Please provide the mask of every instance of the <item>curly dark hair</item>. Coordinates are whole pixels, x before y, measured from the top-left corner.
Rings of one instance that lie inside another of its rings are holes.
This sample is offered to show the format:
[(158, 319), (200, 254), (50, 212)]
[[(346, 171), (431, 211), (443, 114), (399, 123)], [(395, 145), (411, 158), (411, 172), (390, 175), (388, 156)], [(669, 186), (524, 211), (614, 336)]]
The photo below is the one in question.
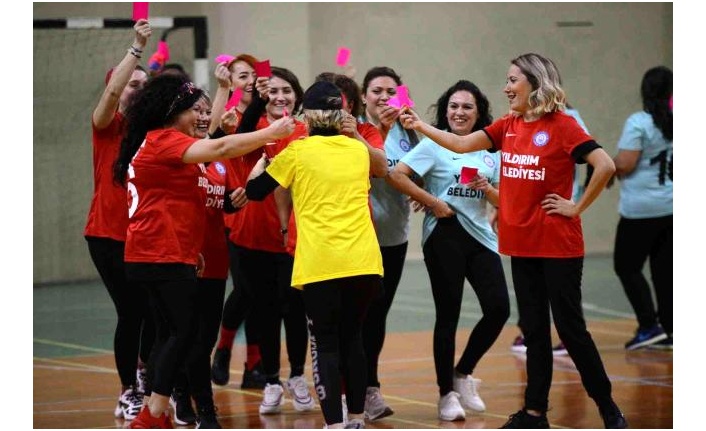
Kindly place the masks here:
[(434, 111), (435, 121), (431, 124), (442, 130), (451, 130), (447, 118), (447, 108), (450, 97), (455, 93), (459, 91), (465, 91), (469, 92), (474, 96), (476, 103), (476, 108), (478, 112), (478, 117), (471, 131), (472, 132), (479, 130), (491, 124), (493, 120), (488, 99), (475, 84), (467, 80), (460, 80), (444, 92), (434, 105), (430, 106), (430, 111)]
[(671, 141), (673, 138), (673, 116), (672, 111), (669, 106), (669, 100), (672, 95), (673, 85), (673, 74), (671, 70), (664, 66), (658, 66), (648, 70), (643, 77), (641, 85), (641, 93), (644, 111), (650, 114), (656, 126), (662, 133), (665, 139)]
[(125, 117), (127, 125), (125, 135), (122, 141), (119, 153), (113, 168), (114, 181), (119, 184), (125, 184), (127, 171), (129, 164), (144, 140), (148, 131), (163, 128), (172, 123), (183, 112), (191, 108), (203, 95), (203, 90), (198, 88), (184, 76), (175, 74), (161, 74), (149, 80), (146, 84), (131, 100), (125, 112)]

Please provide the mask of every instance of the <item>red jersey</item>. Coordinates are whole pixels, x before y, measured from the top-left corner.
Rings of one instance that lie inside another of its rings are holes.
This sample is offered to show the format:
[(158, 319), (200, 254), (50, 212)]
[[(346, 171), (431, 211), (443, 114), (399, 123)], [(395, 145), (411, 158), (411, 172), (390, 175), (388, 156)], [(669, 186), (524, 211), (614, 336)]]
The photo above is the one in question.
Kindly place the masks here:
[(125, 121), (122, 114), (117, 111), (112, 121), (106, 128), (99, 130), (92, 124), (93, 163), (94, 191), (83, 236), (88, 236), (108, 238), (120, 241), (125, 241), (128, 222), (128, 213), (126, 203), (126, 189), (113, 181), (113, 165), (117, 157), (123, 136)]
[(593, 140), (572, 117), (561, 112), (546, 114), (536, 121), (526, 123), (522, 118), (510, 115), (503, 117), (484, 129), (492, 141), (496, 149), (501, 150), (500, 210), (498, 223), (499, 251), (508, 256), (563, 258), (584, 256), (584, 244), (580, 217), (570, 218), (557, 214), (549, 215), (541, 206), (541, 202), (547, 194), (554, 193), (571, 200), (575, 161), (570, 154), (578, 145)]
[(224, 232), (224, 195), (226, 190), (234, 189), (233, 182), (233, 169), (229, 161), (217, 161), (209, 164), (206, 169), (206, 176), (208, 183), (206, 189), (206, 218), (205, 235), (202, 252), (205, 262), (205, 267), (201, 278), (220, 279), (227, 280), (229, 267), (229, 253)]
[(148, 132), (145, 139), (132, 160), (128, 172), (128, 190), (129, 222), (127, 233), (125, 252), (125, 262), (159, 263), (180, 263), (196, 265), (204, 238), (206, 191), (205, 167), (201, 164), (187, 164), (182, 161), (183, 153), (198, 139), (186, 135), (174, 129), (159, 129)]
[[(287, 252), (283, 244), (283, 237), (280, 231), (281, 227), (277, 212), (274, 194), (270, 194), (262, 202), (251, 201), (235, 214), (229, 226), (231, 230), (229, 238), (236, 245), (250, 249), (280, 253)], [(248, 176), (257, 161), (261, 158), (264, 151), (271, 159), (288, 146), (291, 141), (307, 136), (305, 124), (295, 119), (295, 131), (288, 137), (274, 141), (273, 145), (268, 145), (244, 155), (231, 160), (239, 183), (246, 184)], [(270, 126), (267, 117), (263, 115), (256, 126), (257, 130)], [(293, 223), (290, 219), (290, 227)]]

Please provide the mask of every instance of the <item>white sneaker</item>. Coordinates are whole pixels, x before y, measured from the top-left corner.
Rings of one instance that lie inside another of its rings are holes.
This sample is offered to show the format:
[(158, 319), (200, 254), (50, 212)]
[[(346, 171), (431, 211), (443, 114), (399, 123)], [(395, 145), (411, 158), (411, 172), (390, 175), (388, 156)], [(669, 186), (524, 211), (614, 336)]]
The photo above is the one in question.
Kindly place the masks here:
[(378, 387), (367, 387), (364, 408), (365, 417), (369, 420), (373, 421), (392, 415), (394, 412), (385, 402)]
[(357, 419), (351, 419), (351, 421), (345, 424), (344, 427), (346, 429), (365, 429), (365, 423), (363, 419), (355, 418)]
[(281, 412), (281, 407), (284, 402), (284, 388), (279, 384), (271, 384), (267, 383), (263, 391), (263, 399), (258, 410), (260, 414), (272, 414)]
[(452, 391), (439, 399), (438, 406), (439, 418), (443, 421), (450, 421), (465, 420), (465, 412), (459, 401), (460, 395), (456, 392)]
[(311, 395), (309, 389), (307, 382), (303, 376), (291, 377), (287, 382), (288, 391), (292, 397), (292, 403), (296, 411), (309, 411), (313, 409), (315, 405), (315, 401)]
[(465, 408), (480, 413), (485, 411), (486, 407), (478, 392), (481, 383), (481, 379), (476, 379), (469, 375), (461, 378), (454, 377), (453, 382), (453, 388), (460, 396), (460, 403)]
[(143, 394), (140, 393), (132, 387), (127, 389), (120, 395), (117, 406), (114, 411), (114, 416), (117, 418), (123, 418), (126, 420), (133, 420), (139, 413), (143, 405)]

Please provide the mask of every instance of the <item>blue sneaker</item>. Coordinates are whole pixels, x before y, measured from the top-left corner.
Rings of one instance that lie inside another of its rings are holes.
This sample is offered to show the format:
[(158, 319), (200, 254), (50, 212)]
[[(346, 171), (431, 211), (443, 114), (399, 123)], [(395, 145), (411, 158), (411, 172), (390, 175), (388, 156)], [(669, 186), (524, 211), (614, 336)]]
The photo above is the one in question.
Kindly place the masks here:
[(635, 337), (627, 342), (625, 345), (626, 350), (633, 350), (654, 344), (667, 338), (668, 337), (660, 325), (656, 325), (650, 328), (644, 329), (638, 328)]

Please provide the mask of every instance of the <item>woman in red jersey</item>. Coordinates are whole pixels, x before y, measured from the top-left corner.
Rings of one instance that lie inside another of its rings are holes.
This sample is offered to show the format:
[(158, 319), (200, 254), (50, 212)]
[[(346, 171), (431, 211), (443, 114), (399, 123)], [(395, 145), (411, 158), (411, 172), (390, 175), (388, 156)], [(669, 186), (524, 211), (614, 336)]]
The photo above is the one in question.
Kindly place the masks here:
[[(512, 114), (503, 117), (481, 130), (461, 136), (439, 130), (423, 122), (409, 108), (402, 116), (403, 124), (424, 134), (442, 146), (459, 153), (488, 149), (502, 151), (498, 231), (500, 252), (510, 256), (521, 327), (527, 347), (527, 384), (523, 409), (512, 415), (503, 428), (548, 428), (547, 412), (552, 373), (552, 353), (550, 323), (550, 309), (557, 330), (580, 374), (585, 388), (598, 407), (606, 428), (623, 428), (627, 426), (626, 420), (612, 398), (612, 387), (595, 344), (586, 327), (581, 304), (581, 284), (584, 250), (580, 215), (598, 196), (616, 169), (612, 159), (581, 127), (574, 118), (565, 113), (566, 99), (558, 70), (552, 60), (530, 52), (513, 59), (508, 71), (504, 91), (508, 98)], [(595, 170), (582, 198), (577, 203), (571, 200), (575, 162), (588, 162)]]
[(142, 52), (152, 31), (147, 21), (140, 20), (134, 24), (135, 38), (127, 53), (119, 64), (109, 72), (106, 78), (106, 87), (92, 115), (94, 192), (84, 232), (91, 257), (115, 307), (118, 316), (113, 345), (115, 361), (121, 383), (121, 392), (114, 415), (131, 421), (139, 412), (143, 403), (145, 364), (148, 359), (154, 336), (154, 330), (146, 302), (142, 300), (143, 294), (134, 283), (128, 282), (125, 277), (124, 254), (128, 216), (125, 201), (126, 189), (112, 180), (112, 165), (118, 153), (125, 126), (125, 111), (131, 98), (147, 81), (147, 72), (138, 64)]
[[(210, 374), (210, 356), (218, 335), (228, 275), (228, 250), (224, 234), (224, 213), (233, 213), (247, 202), (243, 188), (235, 185), (234, 171), (228, 159), (205, 163), (207, 184), (206, 191), (206, 215), (205, 236), (201, 253), (204, 263), (203, 270), (197, 274), (199, 289), (194, 302), (197, 323), (198, 327), (196, 341), (191, 347), (187, 357), (185, 371), (179, 373), (171, 396), (170, 403), (174, 410), (174, 422), (179, 425), (190, 425), (196, 423), (199, 428), (213, 429), (221, 427), (218, 421), (214, 405)], [(208, 137), (208, 130), (212, 116), (210, 97), (205, 92), (194, 107), (199, 111), (194, 137), (203, 139)], [(235, 127), (237, 122), (235, 114), (228, 111), (221, 119), (221, 129)], [(197, 408), (195, 413), (192, 404), (192, 397)]]
[[(254, 322), (254, 316), (249, 313), (253, 300), (237, 280), (237, 264), (236, 251), (232, 242), (227, 240), (230, 267), (233, 283), (233, 287), (223, 307), (220, 330), (220, 335), (213, 359), (211, 374), (212, 382), (218, 385), (225, 385), (229, 382), (231, 352), (238, 328), (245, 320), (246, 358), (241, 385), (243, 389), (249, 388), (262, 389), (265, 385), (259, 346), (259, 329)], [(228, 110), (236, 116), (235, 126), (242, 120), (243, 113), (252, 100), (252, 94), (257, 78), (253, 68), (258, 59), (248, 54), (240, 54), (228, 63), (217, 64), (215, 75), (219, 85), (214, 99), (213, 112), (214, 117), (218, 119), (232, 93), (232, 89), (243, 91), (238, 105)], [(225, 227), (226, 239), (230, 236), (230, 230), (239, 228), (234, 214), (225, 214)], [(224, 133), (234, 133), (236, 127), (218, 130), (217, 123), (213, 122), (209, 128), (213, 138), (223, 136)], [(262, 78), (265, 82), (268, 78)]]
[(197, 103), (203, 92), (181, 76), (160, 75), (148, 82), (127, 109), (128, 128), (114, 167), (114, 180), (127, 183), (129, 215), (125, 252), (126, 277), (146, 288), (157, 334), (148, 369), (148, 379), (152, 393), (147, 406), (131, 424), (131, 428), (154, 427), (172, 427), (167, 412), (176, 373), (183, 365), (196, 332), (194, 301), (198, 288), (196, 273), (204, 237), (206, 193), (205, 162), (225, 159), (255, 150), (270, 141), (290, 135), (295, 127), (290, 117), (273, 122), (269, 127), (247, 134), (231, 135), (215, 139), (199, 139), (194, 137), (198, 122)]

